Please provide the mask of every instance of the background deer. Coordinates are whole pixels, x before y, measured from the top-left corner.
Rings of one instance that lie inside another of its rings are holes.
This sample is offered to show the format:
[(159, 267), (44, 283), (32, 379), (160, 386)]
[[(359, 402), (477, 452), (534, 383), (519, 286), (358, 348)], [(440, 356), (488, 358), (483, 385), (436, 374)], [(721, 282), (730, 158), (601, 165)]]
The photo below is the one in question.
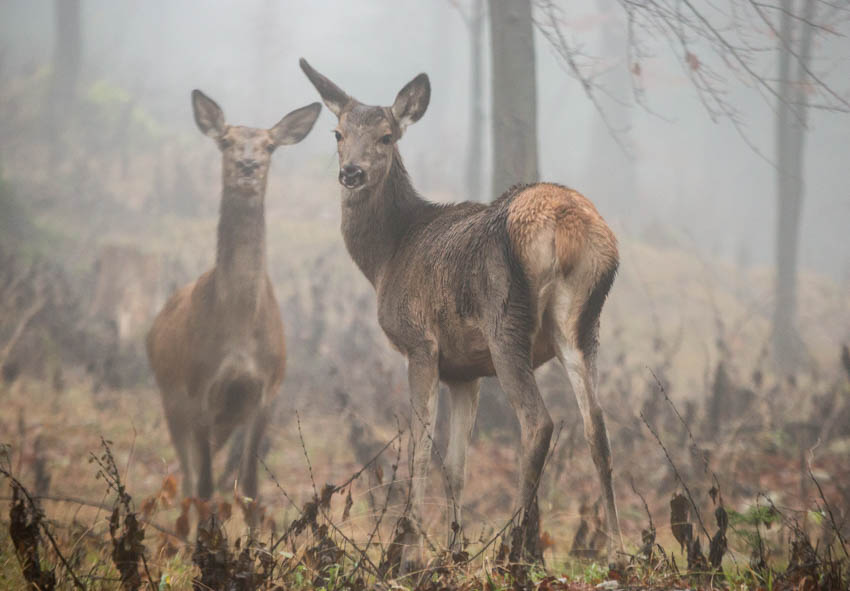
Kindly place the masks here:
[(167, 422), (183, 474), (183, 494), (209, 498), (213, 489), (211, 459), (237, 427), (245, 429), (239, 479), (243, 493), (254, 500), (257, 495), (257, 452), (285, 371), (284, 333), (278, 306), (266, 268), (264, 200), (271, 154), (277, 146), (299, 143), (310, 131), (322, 107), (318, 102), (291, 112), (269, 130), (227, 125), (220, 106), (196, 89), (191, 97), (195, 120), (200, 130), (215, 140), (222, 154), (222, 190), (215, 266), (172, 296), (157, 316), (147, 338), (148, 357), (160, 389)]
[[(302, 59), (301, 67), (338, 120), (336, 130), (342, 190), (342, 234), (349, 254), (377, 291), (379, 323), (391, 342), (408, 360), (414, 452), (412, 502), (414, 523), (421, 524), (438, 382), (444, 381), (451, 391), (450, 438), (445, 465), (452, 515), (459, 522), (467, 450), (477, 409), (480, 377), (496, 374), (515, 411), (521, 428), (519, 507), (523, 510), (511, 557), (541, 559), (536, 490), (554, 427), (533, 376), (534, 368), (557, 355), (566, 370), (582, 414), (587, 442), (602, 485), (607, 516), (609, 561), (622, 545), (612, 481), (612, 465), (603, 413), (596, 396), (596, 354), (600, 313), (618, 266), (616, 238), (591, 203), (579, 193), (561, 186), (544, 183), (513, 187), (490, 205), (476, 203), (434, 204), (421, 198), (411, 184), (396, 145), (408, 125), (423, 117), (430, 100), (430, 83), (425, 73), (416, 77), (400, 91), (391, 107), (367, 106), (352, 98)], [(407, 573), (419, 562), (419, 535), (411, 534), (401, 563)], [(460, 541), (450, 533), (450, 543)]]

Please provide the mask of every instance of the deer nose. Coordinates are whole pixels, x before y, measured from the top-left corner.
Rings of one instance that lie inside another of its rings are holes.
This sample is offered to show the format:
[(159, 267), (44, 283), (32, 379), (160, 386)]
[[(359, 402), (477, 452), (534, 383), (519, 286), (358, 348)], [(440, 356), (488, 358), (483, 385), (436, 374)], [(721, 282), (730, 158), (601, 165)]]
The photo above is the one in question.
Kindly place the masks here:
[(255, 171), (259, 166), (259, 162), (255, 160), (251, 159), (243, 159), (241, 160), (237, 160), (236, 164), (239, 171), (244, 174), (249, 174)]
[(339, 180), (341, 184), (348, 188), (355, 188), (363, 184), (365, 180), (365, 173), (359, 166), (353, 165), (345, 165), (340, 169)]

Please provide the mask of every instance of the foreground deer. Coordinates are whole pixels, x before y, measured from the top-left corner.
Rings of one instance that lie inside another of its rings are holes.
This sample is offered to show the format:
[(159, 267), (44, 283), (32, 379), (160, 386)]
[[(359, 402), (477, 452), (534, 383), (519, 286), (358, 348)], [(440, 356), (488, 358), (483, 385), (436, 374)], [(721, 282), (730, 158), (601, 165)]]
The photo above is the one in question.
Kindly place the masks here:
[(285, 355), (283, 328), (275, 295), (266, 270), (264, 199), (271, 154), (277, 146), (299, 143), (311, 129), (322, 106), (317, 102), (292, 112), (269, 130), (226, 125), (220, 106), (196, 89), (191, 95), (195, 121), (202, 132), (215, 140), (222, 153), (223, 180), (215, 267), (174, 294), (156, 317), (147, 339), (148, 356), (162, 396), (165, 415), (183, 474), (183, 494), (209, 498), (213, 490), (211, 458), (237, 428), (245, 430), (239, 478), (243, 494), (253, 499), (257, 496), (257, 454), (274, 400), (284, 375)]
[[(591, 203), (579, 193), (557, 185), (542, 183), (512, 188), (490, 205), (469, 202), (440, 206), (422, 199), (412, 186), (396, 145), (408, 125), (422, 118), (430, 100), (430, 82), (424, 73), (416, 77), (399, 92), (392, 107), (367, 106), (352, 98), (302, 59), (301, 67), (338, 120), (336, 129), (342, 190), (342, 235), (352, 258), (377, 291), (379, 323), (393, 345), (407, 357), (414, 443), (412, 505), (414, 522), (421, 523), (438, 384), (441, 379), (451, 389), (450, 438), (445, 467), (452, 514), (459, 524), (466, 455), (478, 404), (479, 378), (496, 374), (516, 413), (521, 429), (519, 505), (523, 512), (512, 557), (540, 559), (536, 490), (554, 428), (533, 376), (534, 368), (557, 355), (567, 372), (583, 418), (585, 433), (604, 493), (609, 539), (609, 561), (622, 546), (612, 482), (612, 465), (603, 413), (596, 396), (596, 353), (600, 312), (619, 265), (616, 238)], [(401, 567), (408, 572), (419, 562), (419, 535), (411, 534)]]

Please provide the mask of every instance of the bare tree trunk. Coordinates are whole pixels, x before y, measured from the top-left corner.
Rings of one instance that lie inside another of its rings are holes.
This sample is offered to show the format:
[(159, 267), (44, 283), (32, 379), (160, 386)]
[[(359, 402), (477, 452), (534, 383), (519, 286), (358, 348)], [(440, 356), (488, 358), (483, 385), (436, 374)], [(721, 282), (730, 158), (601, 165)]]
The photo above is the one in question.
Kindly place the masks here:
[(67, 127), (68, 122), (76, 112), (76, 96), (81, 60), (80, 0), (54, 0), (55, 32), (53, 70), (48, 102), (50, 159), (52, 168), (62, 148), (61, 137), (63, 132)]
[[(591, 191), (594, 203), (606, 217), (615, 215), (624, 221), (635, 222), (636, 215), (641, 209), (636, 206), (636, 178), (633, 157), (625, 152), (624, 146), (628, 147), (628, 130), (631, 124), (631, 107), (628, 100), (631, 94), (630, 65), (619, 63), (627, 53), (626, 23), (615, 17), (622, 9), (616, 0), (597, 0), (596, 5), (603, 20), (600, 28), (598, 55), (616, 65), (600, 80), (607, 92), (618, 100), (609, 102), (605, 109), (607, 124), (599, 113), (595, 113), (590, 143), (590, 159), (587, 169), (589, 177), (586, 191)], [(613, 133), (619, 134), (619, 146)]]
[(482, 40), (485, 14), (484, 7), (484, 0), (472, 0), (471, 14), (468, 24), (470, 36), (470, 91), (469, 139), (466, 168), (466, 177), (467, 195), (470, 200), (481, 201), (486, 200), (482, 189), (483, 132), (482, 85), (482, 71), (483, 53)]
[(489, 0), (491, 44), (493, 141), (493, 174), (492, 192), (496, 197), (514, 184), (533, 182), (538, 179), (535, 60), (531, 0)]
[(803, 194), (804, 154), (807, 114), (805, 87), (811, 54), (812, 27), (804, 23), (813, 21), (815, 6), (815, 0), (805, 0), (804, 15), (798, 26), (803, 28), (798, 40), (795, 40), (792, 0), (782, 0), (782, 9), (779, 45), (779, 96), (776, 119), (777, 207), (776, 278), (772, 341), (775, 362), (784, 370), (793, 371), (801, 356), (801, 342), (796, 326), (798, 250)]

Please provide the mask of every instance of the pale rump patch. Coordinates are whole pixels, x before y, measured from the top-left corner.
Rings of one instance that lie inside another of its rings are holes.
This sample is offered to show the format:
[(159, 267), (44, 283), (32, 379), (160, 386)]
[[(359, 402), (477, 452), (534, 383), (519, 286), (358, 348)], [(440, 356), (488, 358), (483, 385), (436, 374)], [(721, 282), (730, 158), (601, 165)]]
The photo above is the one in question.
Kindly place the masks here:
[[(541, 183), (526, 188), (514, 198), (508, 209), (507, 230), (513, 246), (529, 274), (536, 279), (541, 272), (555, 264), (566, 275), (583, 260), (595, 271), (599, 272), (617, 265), (618, 255), (615, 237), (591, 202), (578, 192), (555, 184)], [(554, 246), (555, 261), (540, 260), (553, 251), (546, 244)]]

